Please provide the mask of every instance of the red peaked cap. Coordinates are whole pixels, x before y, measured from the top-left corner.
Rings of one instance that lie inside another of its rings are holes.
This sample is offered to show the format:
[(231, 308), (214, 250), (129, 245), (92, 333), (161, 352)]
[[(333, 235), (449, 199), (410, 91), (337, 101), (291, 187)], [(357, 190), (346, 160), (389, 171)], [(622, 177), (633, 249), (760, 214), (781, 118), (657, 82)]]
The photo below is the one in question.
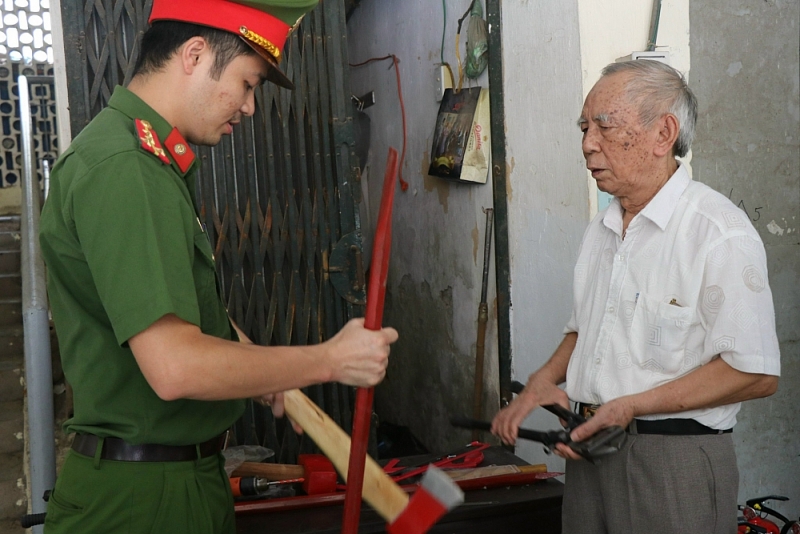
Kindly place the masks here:
[(294, 89), (294, 85), (281, 71), (278, 66), (285, 43), (292, 29), (290, 25), (269, 13), (231, 0), (154, 0), (149, 20), (151, 24), (156, 21), (167, 20), (197, 24), (223, 30), (238, 35), (263, 58), (270, 64), (267, 80), (283, 87)]

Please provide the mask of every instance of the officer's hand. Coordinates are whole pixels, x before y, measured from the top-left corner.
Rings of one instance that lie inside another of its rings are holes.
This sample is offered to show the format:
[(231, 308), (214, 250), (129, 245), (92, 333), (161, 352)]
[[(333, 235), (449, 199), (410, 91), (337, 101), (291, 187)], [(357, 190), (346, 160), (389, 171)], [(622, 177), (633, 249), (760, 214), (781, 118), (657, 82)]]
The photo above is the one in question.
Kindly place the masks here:
[[(263, 405), (270, 406), (273, 414), (277, 418), (282, 418), (285, 414), (284, 396), (282, 392), (279, 393), (263, 395), (256, 400)], [(303, 429), (289, 416), (288, 419), (294, 430), (297, 434), (303, 434)]]
[(343, 384), (364, 387), (372, 387), (379, 383), (385, 376), (390, 350), (390, 344), (398, 340), (398, 332), (392, 328), (384, 328), (376, 331), (365, 329), (363, 318), (357, 318), (348, 322), (343, 329), (327, 342), (329, 355), (332, 366), (332, 380)]
[(513, 445), (516, 441), (519, 427), (531, 411), (542, 405), (559, 404), (568, 408), (569, 404), (567, 394), (554, 384), (534, 374), (529, 379), (527, 384), (521, 393), (505, 408), (496, 415), (492, 423), (491, 432), (502, 440), (505, 444)]

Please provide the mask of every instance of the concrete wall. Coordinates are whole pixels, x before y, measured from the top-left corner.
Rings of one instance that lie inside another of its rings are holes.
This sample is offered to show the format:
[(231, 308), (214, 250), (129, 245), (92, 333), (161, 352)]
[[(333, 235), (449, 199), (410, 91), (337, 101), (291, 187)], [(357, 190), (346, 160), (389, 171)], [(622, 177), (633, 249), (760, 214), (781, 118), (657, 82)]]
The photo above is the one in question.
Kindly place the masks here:
[[(401, 338), (393, 348), (387, 378), (376, 390), (376, 409), (382, 420), (406, 426), (432, 450), (446, 450), (464, 446), (470, 432), (452, 430), (447, 420), (454, 414), (471, 414), (478, 306), (481, 292), (485, 219), (481, 207), (493, 207), (491, 185), (462, 185), (426, 175), (438, 108), (434, 86), (442, 41), (443, 11), (441, 2), (414, 0), (395, 2), (366, 0), (353, 13), (348, 24), (348, 43), (351, 64), (392, 53), (398, 57), (407, 122), (407, 148), (402, 173), (410, 188), (404, 193), (398, 188), (395, 196), (392, 252), (384, 323), (398, 329)], [(388, 147), (402, 148), (402, 125), (395, 73), (389, 60), (350, 69), (352, 93), (359, 96), (374, 89), (378, 103), (365, 111), (372, 124), (371, 146), (364, 178), (369, 206), (365, 214), (365, 235), (371, 240), (370, 222), (376, 217)], [(495, 413), (487, 407), (498, 406), (497, 351), (494, 270), (492, 266), (488, 299), (490, 314), (486, 343), (485, 402), (487, 419)], [(444, 57), (456, 69), (454, 46), (456, 22), (470, 3), (448, 1)], [(477, 82), (486, 88), (486, 72)]]
[[(502, 3), (504, 83), (507, 136), (509, 227), (511, 274), (513, 377), (522, 382), (545, 362), (563, 337), (562, 332), (571, 312), (572, 274), (579, 244), (588, 221), (590, 202), (585, 169), (580, 147), (581, 135), (576, 123), (583, 102), (578, 1), (541, 2), (506, 2)], [(539, 444), (521, 440), (516, 453), (532, 463), (547, 463), (551, 470), (563, 470), (563, 461), (554, 456), (546, 456)], [(557, 419), (545, 411), (534, 411), (525, 424), (528, 428), (549, 429), (557, 427)]]
[(782, 376), (778, 393), (771, 398), (745, 403), (734, 433), (741, 476), (739, 500), (772, 494), (787, 495), (791, 500), (786, 505), (774, 502), (775, 508), (796, 517), (800, 511), (800, 419), (797, 408), (800, 403), (800, 274), (800, 96), (799, 50), (800, 46), (800, 2), (779, 0), (708, 0), (691, 2), (692, 85), (698, 95), (700, 116), (693, 160), (695, 178), (726, 194), (750, 216), (766, 245), (770, 284), (773, 292), (782, 359)]

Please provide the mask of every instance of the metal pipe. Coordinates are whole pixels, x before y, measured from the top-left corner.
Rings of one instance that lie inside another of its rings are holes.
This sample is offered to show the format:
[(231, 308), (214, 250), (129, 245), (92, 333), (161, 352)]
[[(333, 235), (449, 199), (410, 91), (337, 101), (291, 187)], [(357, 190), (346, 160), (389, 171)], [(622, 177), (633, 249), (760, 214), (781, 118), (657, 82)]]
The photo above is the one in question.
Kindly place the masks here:
[[(45, 491), (54, 488), (56, 475), (52, 370), (48, 308), (44, 264), (38, 242), (41, 191), (38, 181), (33, 153), (33, 136), (29, 84), (53, 83), (53, 77), (20, 75), (18, 81), (23, 162), (21, 233), (21, 259), (25, 368), (25, 378), (27, 393), (28, 433), (30, 472), (29, 484), (32, 514), (46, 512), (47, 505), (43, 498)], [(42, 533), (43, 526), (34, 526), (34, 534)]]
[[(488, 280), (490, 264), (492, 235), (493, 216), (494, 212), (493, 208), (483, 209), (486, 216), (484, 258), (481, 297), (478, 316), (478, 326), (476, 342), (476, 357), (473, 400), (473, 418), (482, 419), (482, 410), (485, 343), (485, 336), (488, 319), (488, 306), (487, 302)], [(473, 429), (472, 440), (477, 442), (480, 437), (479, 429)]]
[(48, 159), (42, 159), (43, 185), (43, 193), (42, 197), (44, 202), (47, 198), (49, 194), (50, 186), (50, 167)]
[(510, 250), (508, 224), (508, 199), (506, 157), (506, 137), (503, 78), (502, 45), (502, 17), (501, 0), (486, 0), (489, 35), (489, 63), (488, 70), (490, 93), (492, 182), (494, 215), (495, 263), (496, 292), (497, 298), (498, 366), (500, 397), (500, 408), (505, 406), (512, 400), (510, 392), (512, 351), (511, 334), (511, 295)]
[(646, 49), (648, 51), (655, 51), (660, 18), (660, 15), (662, 0), (654, 0), (653, 4), (653, 8), (651, 16), (651, 22), (648, 41)]

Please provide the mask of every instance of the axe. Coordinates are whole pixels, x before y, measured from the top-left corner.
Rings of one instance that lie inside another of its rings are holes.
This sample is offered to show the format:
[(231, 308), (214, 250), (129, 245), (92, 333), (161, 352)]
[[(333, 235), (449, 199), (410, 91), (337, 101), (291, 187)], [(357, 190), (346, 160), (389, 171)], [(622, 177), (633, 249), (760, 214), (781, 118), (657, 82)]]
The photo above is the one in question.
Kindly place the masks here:
[[(442, 471), (432, 466), (423, 478), (420, 487), (411, 498), (402, 488), (395, 483), (371, 457), (365, 456), (362, 496), (388, 523), (387, 530), (390, 534), (423, 534), (442, 516), (450, 509), (464, 501), (463, 491)], [(347, 477), (351, 444), (349, 436), (321, 409), (299, 390), (292, 390), (284, 393), (285, 411), (323, 451), (343, 477)]]

